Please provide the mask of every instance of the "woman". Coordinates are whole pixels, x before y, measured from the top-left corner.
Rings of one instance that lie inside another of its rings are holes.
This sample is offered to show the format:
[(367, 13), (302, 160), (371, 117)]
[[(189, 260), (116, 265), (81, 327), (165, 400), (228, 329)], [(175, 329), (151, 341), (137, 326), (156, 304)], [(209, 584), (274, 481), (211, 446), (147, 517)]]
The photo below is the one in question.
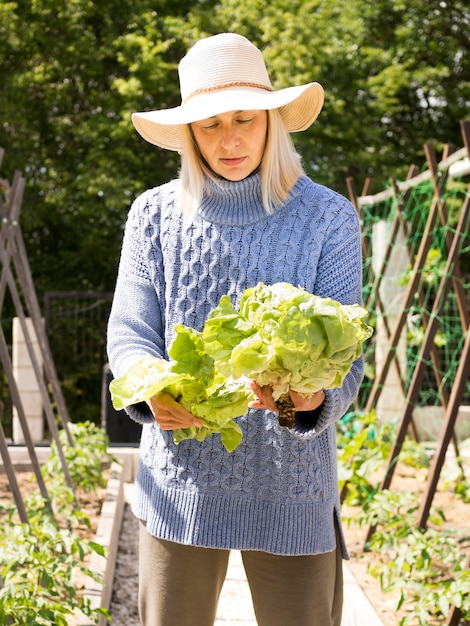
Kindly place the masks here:
[[(179, 65), (182, 105), (173, 109), (133, 114), (133, 123), (142, 137), (154, 145), (181, 152), (181, 171), (178, 179), (143, 193), (132, 205), (126, 227), (114, 300), (109, 323), (109, 361), (115, 377), (123, 375), (131, 365), (147, 353), (165, 359), (177, 323), (199, 329), (224, 293), (235, 301), (247, 287), (283, 281), (346, 304), (361, 303), (361, 256), (359, 222), (354, 208), (345, 198), (307, 178), (288, 133), (307, 129), (319, 115), (323, 102), (323, 88), (315, 83), (273, 91), (261, 52), (243, 37), (228, 32), (203, 39), (190, 49)], [(173, 443), (171, 430), (202, 423), (167, 394), (160, 393), (148, 402), (127, 408), (131, 417), (144, 425), (133, 510), (140, 522), (139, 612), (144, 626), (206, 626), (213, 625), (231, 548), (241, 551), (258, 623), (262, 626), (340, 626), (342, 605), (342, 558), (348, 558), (341, 529), (336, 466), (335, 422), (343, 416), (356, 396), (362, 376), (362, 361), (357, 360), (340, 388), (319, 392), (307, 398), (290, 391), (297, 415), (292, 430), (279, 426), (271, 388), (253, 386), (257, 396), (247, 415), (239, 419), (244, 441), (232, 454), (226, 452), (218, 437)]]

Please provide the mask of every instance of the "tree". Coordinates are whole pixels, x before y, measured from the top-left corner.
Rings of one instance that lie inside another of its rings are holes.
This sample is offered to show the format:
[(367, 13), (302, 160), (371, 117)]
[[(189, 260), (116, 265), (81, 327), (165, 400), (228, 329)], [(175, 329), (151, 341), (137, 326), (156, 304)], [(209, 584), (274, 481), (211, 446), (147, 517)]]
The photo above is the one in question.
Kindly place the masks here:
[(223, 0), (215, 5), (207, 0), (174, 2), (143, 0), (106, 0), (98, 4), (85, 0), (64, 3), (57, 0), (20, 1), (0, 5), (0, 70), (2, 74), (0, 145), (6, 148), (2, 177), (18, 168), (26, 174), (27, 188), (21, 221), (39, 293), (49, 289), (113, 289), (123, 225), (131, 200), (146, 187), (160, 184), (178, 173), (178, 154), (154, 148), (142, 140), (132, 128), (130, 112), (179, 105), (177, 64), (187, 48), (202, 36), (226, 30), (241, 32), (263, 49), (275, 88), (316, 80), (325, 87), (325, 107), (317, 122), (307, 132), (293, 135), (311, 177), (346, 194), (345, 178), (351, 175), (360, 183), (370, 175), (379, 189), (389, 176), (404, 177), (410, 163), (423, 163), (422, 145), (426, 142), (461, 144), (459, 121), (467, 115), (470, 98), (469, 28), (470, 10), (462, 0), (444, 1), (362, 0), (274, 0), (267, 5), (260, 0)]
[[(201, 37), (229, 30), (245, 35), (263, 50), (275, 89), (316, 80), (325, 87), (325, 106), (317, 122), (307, 131), (293, 136), (312, 179), (346, 193), (345, 178), (352, 175), (360, 187), (365, 177), (372, 177), (378, 191), (389, 177), (403, 178), (410, 164), (422, 165), (424, 142), (461, 144), (459, 121), (467, 116), (470, 100), (470, 9), (463, 0), (406, 0), (349, 0), (270, 0), (222, 0), (215, 4), (207, 0), (102, 0), (99, 4), (89, 0), (21, 0), (0, 3), (0, 146), (6, 149), (0, 177), (11, 179), (15, 168), (26, 175), (26, 191), (20, 219), (39, 300), (47, 290), (113, 291), (123, 227), (131, 200), (144, 189), (163, 183), (178, 174), (179, 155), (150, 146), (132, 129), (131, 112), (174, 106), (180, 103), (177, 66), (185, 51)], [(100, 396), (76, 379), (82, 373), (76, 369), (66, 378), (78, 395), (76, 411), (85, 408), (84, 398)], [(95, 387), (103, 364), (88, 368)], [(7, 304), (2, 310), (4, 324), (9, 315)]]
[(225, 0), (216, 9), (215, 28), (237, 30), (251, 38), (263, 48), (276, 87), (316, 80), (325, 87), (325, 105), (319, 120), (310, 130), (295, 137), (313, 177), (345, 193), (345, 178), (351, 176), (362, 182), (368, 175), (375, 179), (378, 190), (390, 176), (404, 177), (411, 163), (423, 163), (423, 143), (431, 141), (441, 147), (446, 143), (462, 144), (459, 122), (467, 116), (470, 103), (470, 28), (470, 8), (461, 0), (451, 3), (435, 0), (429, 2), (394, 0), (354, 0), (345, 4), (334, 0), (276, 0), (267, 7), (261, 1)]
[[(174, 175), (177, 167), (177, 157), (164, 155), (141, 142), (130, 122), (131, 103), (128, 92), (120, 90), (121, 81), (134, 73), (155, 71), (155, 81), (167, 86), (168, 67), (159, 63), (158, 44), (144, 51), (154, 58), (134, 72), (130, 57), (132, 50), (128, 40), (141, 41), (146, 18), (154, 20), (156, 28), (160, 27), (160, 56), (164, 56), (166, 33), (165, 22), (146, 7), (153, 3), (110, 0), (99, 5), (81, 0), (69, 3), (39, 0), (33, 4), (27, 2), (2, 6), (8, 34), (0, 67), (4, 79), (0, 104), (0, 145), (6, 148), (3, 176), (18, 168), (26, 174), (27, 184), (21, 219), (31, 263), (39, 292), (49, 289), (112, 290), (124, 218), (132, 198), (148, 184), (157, 184)], [(152, 105), (152, 99), (141, 94), (138, 108)]]

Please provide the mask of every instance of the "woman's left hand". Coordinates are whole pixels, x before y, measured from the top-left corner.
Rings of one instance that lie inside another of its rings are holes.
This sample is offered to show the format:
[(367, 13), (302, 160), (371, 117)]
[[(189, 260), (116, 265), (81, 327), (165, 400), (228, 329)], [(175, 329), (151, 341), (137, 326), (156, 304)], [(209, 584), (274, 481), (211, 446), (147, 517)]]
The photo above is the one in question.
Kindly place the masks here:
[[(320, 390), (314, 394), (307, 396), (307, 397), (291, 389), (290, 388), (289, 393), (296, 411), (311, 411), (316, 409), (324, 402), (325, 396), (324, 391)], [(272, 391), (272, 387), (268, 386), (262, 387), (252, 380), (251, 387), (257, 397), (257, 399), (249, 403), (250, 408), (264, 408), (276, 412), (280, 412), (273, 398)]]

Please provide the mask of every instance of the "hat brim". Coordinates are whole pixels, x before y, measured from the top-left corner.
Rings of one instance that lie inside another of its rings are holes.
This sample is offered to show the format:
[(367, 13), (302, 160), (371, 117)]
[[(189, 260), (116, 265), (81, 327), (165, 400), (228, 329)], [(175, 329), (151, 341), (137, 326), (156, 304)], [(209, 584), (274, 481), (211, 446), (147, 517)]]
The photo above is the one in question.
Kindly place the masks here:
[(230, 111), (247, 110), (266, 110), (279, 109), (287, 130), (293, 132), (305, 130), (315, 121), (321, 111), (324, 100), (324, 91), (319, 83), (314, 82), (305, 85), (290, 87), (277, 91), (269, 91), (257, 88), (235, 87), (197, 94), (180, 106), (169, 109), (155, 111), (132, 113), (132, 121), (138, 133), (149, 143), (171, 150), (182, 150), (182, 126), (199, 120)]

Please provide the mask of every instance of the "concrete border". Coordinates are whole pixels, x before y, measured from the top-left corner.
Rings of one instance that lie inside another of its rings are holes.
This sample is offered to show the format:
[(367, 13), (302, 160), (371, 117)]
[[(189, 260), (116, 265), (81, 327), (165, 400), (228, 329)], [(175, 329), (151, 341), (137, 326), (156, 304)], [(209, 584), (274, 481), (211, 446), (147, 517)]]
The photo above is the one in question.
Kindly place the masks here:
[[(85, 587), (84, 594), (85, 600), (89, 600), (91, 609), (110, 608), (119, 541), (125, 502), (125, 483), (133, 482), (138, 455), (138, 450), (130, 448), (117, 449), (111, 448), (108, 453), (116, 459), (111, 465), (106, 494), (102, 507), (99, 524), (94, 540), (105, 548), (105, 557), (93, 553), (90, 563), (89, 568), (101, 577), (102, 583), (90, 579)], [(75, 615), (77, 626), (96, 626), (93, 622), (79, 611)], [(104, 618), (100, 618), (97, 626), (106, 626), (109, 622)]]
[(364, 591), (355, 578), (348, 566), (347, 562), (343, 561), (343, 568), (344, 586), (343, 613), (341, 626), (363, 626), (367, 624), (367, 626), (384, 626), (383, 622)]
[[(112, 591), (122, 518), (124, 509), (124, 486), (123, 477), (126, 469), (121, 465), (114, 462), (111, 466), (106, 495), (101, 510), (100, 519), (94, 541), (103, 546), (105, 550), (104, 557), (94, 552), (90, 561), (89, 568), (101, 577), (102, 583), (89, 579), (84, 591), (85, 600), (88, 600), (92, 609), (103, 608), (109, 609), (111, 601)], [(77, 626), (91, 626), (95, 624), (81, 612), (76, 612)], [(108, 622), (103, 618), (99, 618), (98, 626), (105, 626)]]

